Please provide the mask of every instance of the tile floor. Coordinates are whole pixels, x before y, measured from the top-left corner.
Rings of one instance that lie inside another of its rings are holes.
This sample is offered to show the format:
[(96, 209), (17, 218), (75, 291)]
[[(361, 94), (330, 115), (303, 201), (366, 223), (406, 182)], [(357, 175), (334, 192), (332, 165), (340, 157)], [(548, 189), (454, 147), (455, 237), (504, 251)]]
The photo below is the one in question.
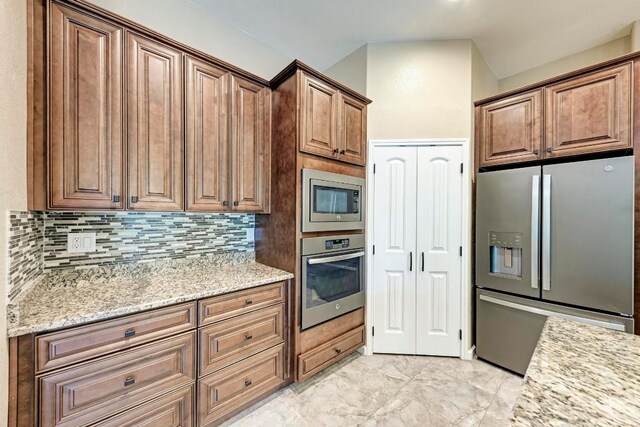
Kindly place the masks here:
[(386, 355), (362, 356), (356, 353), (304, 383), (295, 384), (271, 396), (228, 421), (225, 425), (234, 427), (249, 426), (398, 426), (508, 426), (512, 408), (521, 388), (522, 378), (478, 360), (468, 361), (450, 358)]

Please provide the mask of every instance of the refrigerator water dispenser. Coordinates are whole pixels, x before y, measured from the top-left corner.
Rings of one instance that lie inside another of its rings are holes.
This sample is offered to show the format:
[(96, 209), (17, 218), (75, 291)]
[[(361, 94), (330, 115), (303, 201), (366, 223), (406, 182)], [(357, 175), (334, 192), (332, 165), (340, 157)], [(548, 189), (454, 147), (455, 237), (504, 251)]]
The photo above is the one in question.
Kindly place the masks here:
[(523, 237), (522, 233), (506, 232), (492, 232), (489, 233), (490, 263), (490, 274), (513, 279), (522, 279), (522, 245)]

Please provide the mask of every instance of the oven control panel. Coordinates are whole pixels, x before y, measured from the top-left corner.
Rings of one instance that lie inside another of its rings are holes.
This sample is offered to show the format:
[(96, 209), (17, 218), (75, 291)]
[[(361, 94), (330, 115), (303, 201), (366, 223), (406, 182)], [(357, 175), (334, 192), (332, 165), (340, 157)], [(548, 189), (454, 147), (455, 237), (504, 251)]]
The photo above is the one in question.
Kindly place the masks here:
[(346, 249), (350, 247), (350, 239), (343, 239), (325, 240), (325, 249), (327, 250)]

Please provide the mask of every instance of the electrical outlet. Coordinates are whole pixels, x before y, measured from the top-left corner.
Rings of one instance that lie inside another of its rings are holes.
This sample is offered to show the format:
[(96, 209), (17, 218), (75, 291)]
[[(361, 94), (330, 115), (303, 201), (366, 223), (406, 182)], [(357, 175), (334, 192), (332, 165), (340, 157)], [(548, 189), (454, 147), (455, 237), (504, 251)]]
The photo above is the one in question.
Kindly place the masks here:
[(96, 233), (68, 233), (67, 250), (68, 253), (79, 253), (96, 252)]
[(247, 228), (246, 231), (246, 239), (249, 240), (254, 240), (255, 235), (254, 232), (254, 228)]

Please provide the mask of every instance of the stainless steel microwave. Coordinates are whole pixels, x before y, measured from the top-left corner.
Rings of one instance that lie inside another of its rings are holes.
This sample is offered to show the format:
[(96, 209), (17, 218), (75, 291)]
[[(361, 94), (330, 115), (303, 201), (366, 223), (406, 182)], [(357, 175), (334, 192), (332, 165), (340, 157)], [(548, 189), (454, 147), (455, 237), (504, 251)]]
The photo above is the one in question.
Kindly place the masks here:
[(357, 177), (308, 169), (303, 169), (302, 174), (303, 189), (302, 232), (348, 230), (357, 230), (365, 228), (364, 203), (365, 180)]

